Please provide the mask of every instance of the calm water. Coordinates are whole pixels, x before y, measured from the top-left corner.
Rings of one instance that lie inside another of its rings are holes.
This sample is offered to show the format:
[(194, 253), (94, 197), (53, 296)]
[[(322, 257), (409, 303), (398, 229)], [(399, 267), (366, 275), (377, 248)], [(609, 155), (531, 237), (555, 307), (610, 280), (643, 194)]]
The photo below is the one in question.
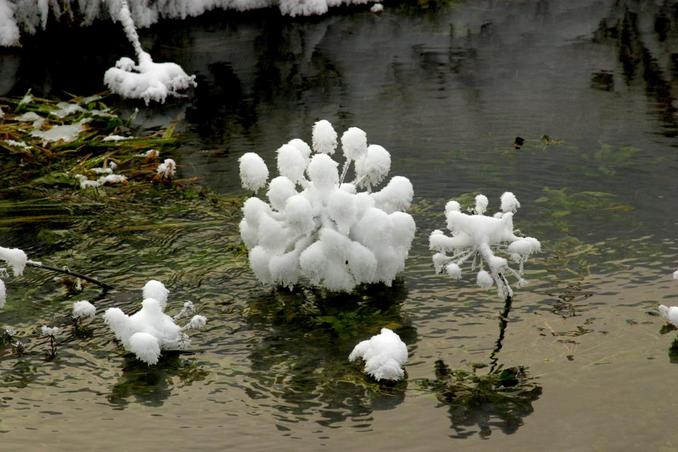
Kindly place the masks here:
[[(137, 122), (151, 128), (179, 118), (187, 142), (174, 153), (184, 176), (199, 176), (204, 184), (224, 194), (240, 194), (236, 160), (243, 152), (256, 151), (270, 162), (278, 146), (294, 137), (309, 139), (312, 122), (325, 117), (340, 131), (355, 124), (393, 154), (392, 175), (406, 175), (414, 183), (416, 199), (412, 211), (419, 229), (406, 270), (394, 288), (378, 288), (359, 297), (341, 297), (316, 305), (309, 294), (274, 293), (258, 285), (243, 259), (225, 258), (222, 249), (237, 241), (237, 225), (224, 222), (227, 212), (220, 208), (198, 211), (132, 206), (103, 228), (95, 220), (75, 223), (66, 216), (39, 227), (31, 222), (1, 229), (3, 246), (23, 246), (32, 257), (71, 263), (124, 289), (102, 296), (93, 288), (84, 293), (100, 307), (136, 305), (145, 279), (161, 279), (172, 289), (173, 310), (193, 299), (209, 319), (208, 329), (194, 334), (194, 353), (170, 357), (151, 369), (125, 357), (99, 318), (91, 324), (91, 337), (66, 340), (53, 362), (36, 352), (21, 359), (0, 353), (0, 449), (12, 450), (66, 449), (107, 450), (124, 441), (126, 449), (308, 450), (312, 449), (439, 450), (446, 448), (529, 450), (678, 450), (675, 428), (678, 367), (667, 354), (675, 333), (660, 334), (662, 320), (650, 314), (658, 303), (678, 304), (678, 285), (669, 278), (678, 265), (678, 162), (676, 81), (678, 77), (678, 2), (546, 1), (468, 1), (425, 11), (388, 5), (383, 15), (341, 10), (322, 18), (287, 20), (270, 11), (244, 15), (215, 15), (199, 21), (165, 23), (142, 32), (142, 41), (157, 60), (173, 60), (198, 77), (199, 88), (186, 100), (142, 112)], [(531, 285), (517, 292), (497, 360), (505, 366), (527, 366), (544, 391), (517, 428), (482, 410), (460, 423), (419, 382), (433, 376), (436, 359), (456, 368), (488, 362), (499, 335), (502, 300), (466, 281), (459, 284), (433, 274), (426, 240), (431, 229), (444, 227), (444, 201), (466, 193), (485, 192), (495, 209), (504, 190), (514, 191), (524, 206), (515, 219), (520, 230), (541, 239), (545, 251), (527, 266)], [(101, 73), (119, 56), (129, 52), (118, 29), (102, 28), (41, 35), (19, 51), (0, 53), (0, 94), (22, 94), (30, 87), (38, 95), (88, 94), (101, 90)], [(0, 319), (35, 346), (39, 324), (63, 322), (73, 297), (64, 293), (50, 276), (28, 270), (24, 278), (9, 280), (12, 296)], [(345, 360), (353, 345), (383, 326), (396, 329), (411, 352), (406, 384), (379, 391)], [(2, 218), (16, 218), (26, 213), (21, 204), (3, 206)], [(511, 146), (517, 135), (527, 140), (520, 151)], [(58, 213), (58, 206), (43, 206), (47, 215)]]

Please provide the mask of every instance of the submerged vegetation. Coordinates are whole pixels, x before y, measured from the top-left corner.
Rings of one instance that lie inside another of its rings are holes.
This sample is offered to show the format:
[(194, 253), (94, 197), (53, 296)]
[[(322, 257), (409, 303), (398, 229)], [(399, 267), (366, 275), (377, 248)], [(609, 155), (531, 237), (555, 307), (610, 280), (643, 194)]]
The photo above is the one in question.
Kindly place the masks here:
[(471, 371), (461, 369), (452, 370), (441, 359), (435, 362), (435, 380), (424, 380), (421, 384), (423, 388), (433, 391), (441, 403), (447, 405), (453, 428), (459, 437), (466, 437), (474, 433), (466, 429), (477, 424), (481, 437), (488, 437), (491, 433), (491, 426), (499, 427), (507, 433), (514, 433), (522, 424), (522, 419), (533, 412), (532, 403), (540, 397), (542, 389), (529, 374), (527, 368), (520, 366), (507, 368), (497, 367), (484, 374), (478, 374), (475, 368)]

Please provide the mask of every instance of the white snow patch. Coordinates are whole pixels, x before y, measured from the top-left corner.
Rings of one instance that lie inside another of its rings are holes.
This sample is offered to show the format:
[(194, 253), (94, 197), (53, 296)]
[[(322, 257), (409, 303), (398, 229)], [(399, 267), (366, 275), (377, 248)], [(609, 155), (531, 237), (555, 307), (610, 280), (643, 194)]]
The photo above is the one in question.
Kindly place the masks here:
[(96, 312), (96, 307), (86, 300), (82, 300), (73, 303), (72, 316), (74, 319), (78, 319), (91, 318), (95, 316)]
[(408, 353), (406, 345), (397, 334), (387, 328), (382, 328), (380, 334), (373, 336), (368, 340), (363, 341), (356, 345), (349, 356), (349, 361), (353, 362), (361, 357), (365, 362), (364, 372), (377, 380), (401, 380), (404, 376), (404, 372), (401, 366), (406, 363), (408, 357)]

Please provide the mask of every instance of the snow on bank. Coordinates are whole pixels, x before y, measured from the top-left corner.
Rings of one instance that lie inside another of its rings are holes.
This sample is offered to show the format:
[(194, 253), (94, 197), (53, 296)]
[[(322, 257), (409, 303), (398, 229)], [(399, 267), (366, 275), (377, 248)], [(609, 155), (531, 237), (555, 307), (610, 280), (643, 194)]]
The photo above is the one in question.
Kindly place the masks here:
[[(62, 22), (79, 23), (86, 26), (92, 24), (95, 19), (112, 19), (117, 21), (121, 0), (73, 0), (47, 1), (0, 0), (0, 47), (20, 45), (20, 33), (34, 34), (38, 29), (46, 29), (49, 15)], [(321, 15), (327, 13), (330, 7), (353, 4), (366, 4), (369, 0), (181, 0), (163, 1), (129, 0), (133, 20), (139, 27), (147, 27), (163, 19), (184, 19), (198, 16), (215, 9), (243, 11), (277, 6), (282, 14), (294, 17), (301, 16)]]

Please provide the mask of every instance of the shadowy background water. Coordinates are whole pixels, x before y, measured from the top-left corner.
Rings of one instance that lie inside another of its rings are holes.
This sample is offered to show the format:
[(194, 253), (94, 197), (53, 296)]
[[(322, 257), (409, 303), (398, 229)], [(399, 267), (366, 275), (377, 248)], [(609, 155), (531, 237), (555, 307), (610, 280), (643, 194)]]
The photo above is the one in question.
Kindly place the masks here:
[[(171, 288), (174, 310), (190, 298), (209, 319), (207, 330), (194, 334), (194, 354), (172, 356), (150, 369), (124, 356), (99, 318), (90, 326), (91, 336), (62, 343), (57, 358), (0, 356), (0, 441), (8, 450), (79, 447), (100, 451), (124, 441), (126, 449), (318, 449), (433, 450), (452, 447), (522, 450), (616, 450), (678, 448), (674, 427), (677, 368), (667, 354), (675, 333), (660, 335), (661, 319), (650, 315), (658, 303), (677, 303), (678, 285), (669, 279), (678, 264), (677, 144), (678, 2), (545, 1), (484, 1), (388, 5), (380, 16), (359, 9), (339, 10), (321, 18), (283, 19), (271, 10), (245, 14), (215, 13), (195, 21), (165, 22), (142, 32), (142, 42), (157, 61), (172, 60), (197, 75), (198, 87), (188, 98), (141, 111), (136, 121), (150, 128), (179, 118), (185, 142), (175, 153), (183, 176), (199, 176), (203, 184), (225, 194), (240, 193), (236, 158), (253, 150), (272, 163), (276, 148), (295, 136), (309, 140), (311, 123), (325, 117), (340, 131), (355, 124), (393, 154), (392, 175), (409, 176), (415, 188), (414, 216), (419, 230), (405, 272), (393, 288), (378, 288), (359, 297), (339, 297), (316, 306), (310, 294), (274, 293), (258, 285), (243, 259), (223, 258), (224, 247), (237, 242), (237, 225), (223, 223), (220, 209), (197, 212), (136, 205), (105, 228), (54, 216), (45, 224), (14, 223), (1, 229), (3, 246), (19, 246), (51, 262), (74, 262), (125, 289), (101, 297), (93, 288), (77, 298), (62, 291), (49, 276), (32, 271), (8, 284), (12, 294), (0, 320), (34, 342), (38, 326), (64, 317), (72, 300), (90, 296), (100, 308), (135, 305), (145, 279), (160, 278)], [(454, 369), (488, 361), (498, 335), (502, 300), (467, 281), (456, 283), (433, 274), (426, 240), (431, 229), (444, 227), (443, 206), (448, 199), (467, 193), (485, 192), (495, 209), (504, 190), (514, 191), (523, 205), (515, 220), (523, 233), (541, 238), (544, 252), (527, 266), (531, 285), (517, 292), (498, 359), (504, 366), (526, 365), (544, 391), (516, 428), (495, 416), (461, 425), (417, 381), (433, 377), (435, 360), (442, 359)], [(120, 56), (132, 53), (121, 31), (108, 24), (86, 29), (56, 29), (25, 41), (24, 49), (0, 52), (0, 95), (21, 95), (29, 88), (37, 95), (91, 94), (102, 89), (102, 73)], [(345, 360), (353, 345), (383, 326), (395, 328), (410, 348), (407, 383), (380, 391)], [(22, 216), (20, 200), (3, 204), (3, 219)], [(517, 135), (527, 140), (520, 150), (512, 146)], [(137, 104), (120, 102), (119, 109), (131, 111)]]

